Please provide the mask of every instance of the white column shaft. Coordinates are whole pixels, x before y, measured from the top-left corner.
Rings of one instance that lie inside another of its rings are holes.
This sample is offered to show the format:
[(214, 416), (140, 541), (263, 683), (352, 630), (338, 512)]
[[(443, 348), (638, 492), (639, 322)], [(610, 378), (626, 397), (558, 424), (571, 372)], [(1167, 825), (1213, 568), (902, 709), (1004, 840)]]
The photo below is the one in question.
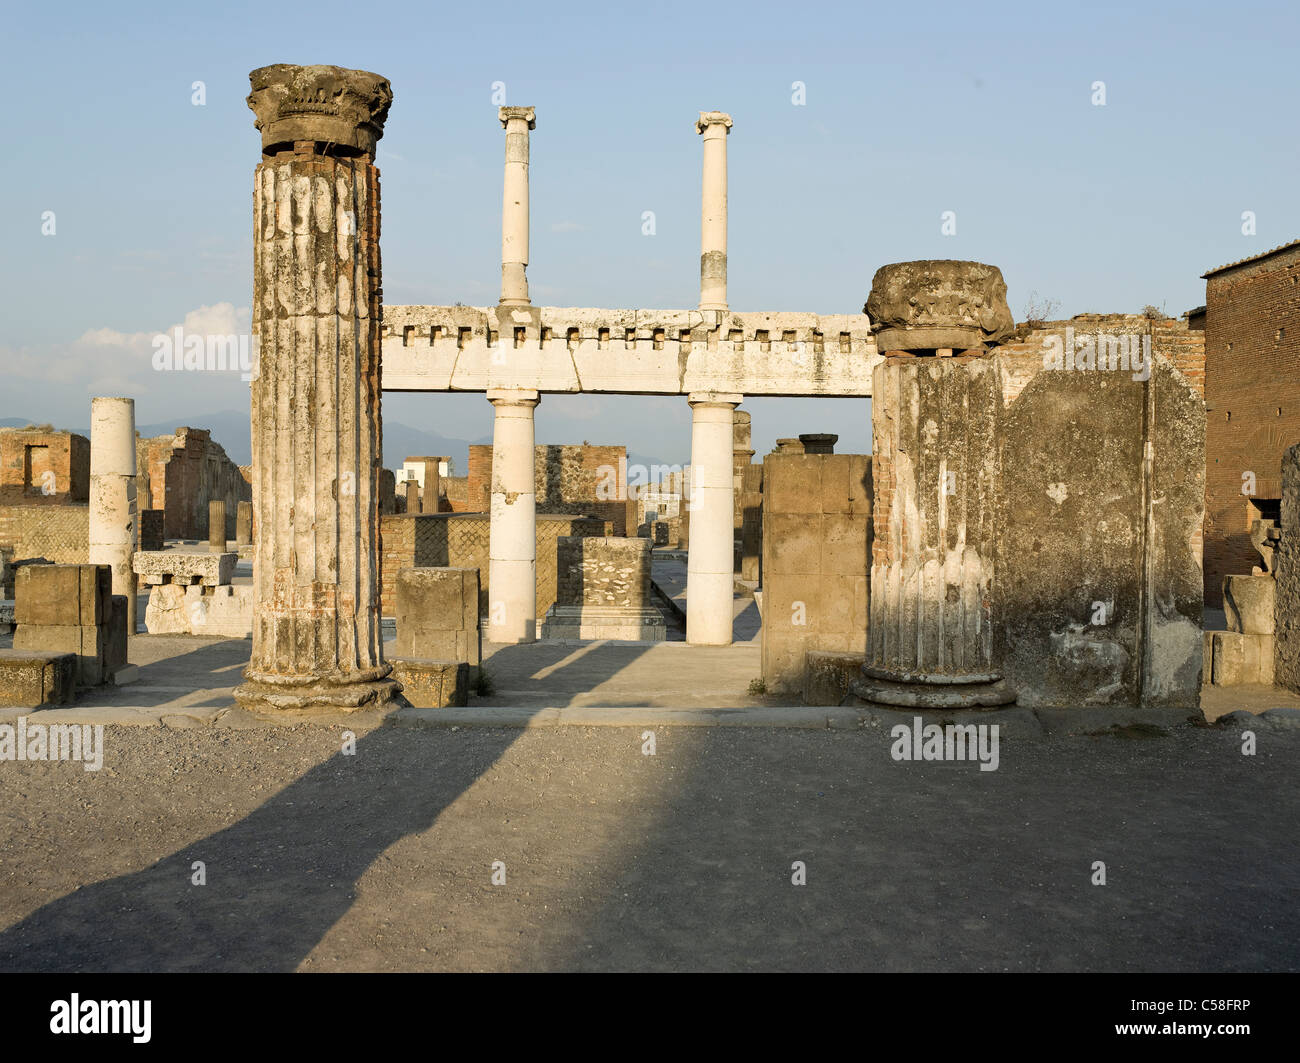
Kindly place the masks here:
[(714, 399), (692, 400), (692, 439), (687, 601), (687, 643), (699, 645), (729, 645), (732, 641), (733, 603), (733, 516), (732, 421), (739, 396), (733, 401)]
[(112, 594), (126, 596), (128, 635), (134, 635), (137, 617), (136, 580), (132, 567), (132, 555), (136, 547), (138, 515), (134, 407), (133, 398), (92, 398), (91, 421), (91, 467), (89, 509), (88, 563), (109, 565), (112, 572)]
[(489, 557), (489, 603), (488, 636), (491, 641), (503, 643), (530, 642), (536, 640), (536, 516), (534, 470), (535, 436), (534, 410), (539, 398), (535, 392), (487, 393), (495, 408), (493, 445)]

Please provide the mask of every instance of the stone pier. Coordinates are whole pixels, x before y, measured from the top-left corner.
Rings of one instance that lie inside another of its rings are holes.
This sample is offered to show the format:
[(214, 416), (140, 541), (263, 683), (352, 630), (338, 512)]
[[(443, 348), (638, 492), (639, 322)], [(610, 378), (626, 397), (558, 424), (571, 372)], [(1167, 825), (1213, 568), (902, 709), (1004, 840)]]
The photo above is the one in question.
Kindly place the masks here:
[(254, 520), (259, 531), (254, 548), (255, 618), (250, 665), (235, 696), (246, 708), (261, 712), (342, 712), (387, 702), (401, 691), (382, 655), (379, 607), (379, 522), (381, 443), (380, 319), (382, 314), (379, 174), (372, 161), (393, 96), (387, 80), (373, 73), (334, 67), (278, 65), (252, 71), (249, 101), (262, 137), (262, 161), (256, 169), (254, 201), (254, 325), (261, 347), (251, 386)]
[(218, 499), (211, 499), (209, 503), (208, 527), (209, 531), (209, 547), (213, 552), (225, 553), (227, 544), (226, 533), (226, 504), (224, 500)]
[(489, 640), (503, 644), (536, 641), (536, 507), (535, 484), (535, 410), (540, 398), (535, 390), (489, 390), (487, 396), (494, 408), (489, 550)]
[(529, 131), (535, 128), (535, 112), (533, 107), (500, 107), (499, 118), (506, 132), (505, 170), (502, 223), (502, 283), (500, 304), (504, 306), (530, 306), (526, 270), (529, 254)]
[(728, 114), (718, 111), (701, 112), (695, 128), (703, 138), (700, 293), (699, 310), (727, 311), (727, 234), (728, 212), (727, 183), (727, 137), (733, 122)]
[(252, 546), (252, 520), (253, 512), (252, 503), (247, 501), (239, 501), (237, 505), (236, 520), (236, 547)]
[(997, 665), (992, 611), (996, 534), (998, 427), (1001, 404), (1000, 369), (988, 349), (1010, 333), (1012, 323), (1000, 270), (977, 263), (939, 261), (893, 264), (877, 271), (867, 306), (884, 360), (873, 371), (873, 537), (866, 664), (852, 692), (871, 702), (921, 708), (964, 708), (1003, 705), (1016, 700)]
[(136, 446), (133, 398), (98, 397), (92, 399), (91, 418), (89, 519), (89, 563), (108, 565), (111, 572), (111, 594), (126, 598), (126, 631), (133, 636), (137, 629), (136, 579), (132, 566), (132, 555), (136, 548), (138, 528)]
[(688, 558), (687, 615), (687, 642), (698, 645), (730, 645), (732, 640), (734, 577), (734, 546), (733, 505), (734, 489), (733, 452), (734, 410), (744, 397), (738, 394), (695, 393), (688, 397), (692, 412), (691, 490), (690, 495), (690, 545)]

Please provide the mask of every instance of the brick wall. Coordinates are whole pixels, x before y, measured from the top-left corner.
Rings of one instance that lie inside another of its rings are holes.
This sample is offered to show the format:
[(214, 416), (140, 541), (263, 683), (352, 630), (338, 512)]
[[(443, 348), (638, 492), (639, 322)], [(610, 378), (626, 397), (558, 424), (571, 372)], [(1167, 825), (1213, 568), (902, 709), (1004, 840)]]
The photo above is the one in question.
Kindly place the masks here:
[[(601, 499), (597, 497), (597, 485), (610, 480), (604, 470), (626, 470), (626, 447), (584, 444), (574, 445), (540, 444), (535, 449), (535, 487), (538, 512), (592, 515), (613, 522), (615, 535), (623, 536), (629, 533), (625, 502), (620, 498)], [(467, 504), (472, 512), (488, 512), (490, 508), (492, 445), (470, 445), (467, 483)], [(617, 476), (626, 476), (626, 472), (617, 472)]]
[[(1249, 545), (1249, 521), (1260, 514), (1256, 501), (1281, 499), (1281, 462), (1284, 451), (1300, 440), (1300, 394), (1295, 383), (1300, 366), (1300, 247), (1291, 247), (1251, 262), (1212, 273), (1207, 278), (1205, 344), (1206, 357), (1207, 457), (1204, 583), (1206, 602), (1221, 607), (1223, 576), (1248, 573), (1259, 558)], [(1255, 500), (1243, 493), (1243, 473), (1254, 472)]]
[(87, 502), (89, 495), (89, 441), (83, 436), (66, 432), (17, 430), (0, 430), (0, 504), (58, 505)]
[(88, 505), (65, 504), (60, 506), (34, 505), (0, 506), (0, 546), (11, 549), (15, 560), (42, 557), (58, 563), (85, 564), (88, 558)]
[(137, 467), (140, 477), (139, 490), (140, 508), (164, 509), (164, 533), (167, 538), (208, 539), (208, 502), (218, 498), (226, 503), (227, 539), (234, 538), (238, 502), (252, 500), (251, 467), (240, 467), (231, 462), (222, 447), (211, 439), (208, 430), (181, 427), (172, 435), (137, 440)]
[[(381, 517), (381, 609), (384, 616), (396, 616), (396, 573), (401, 568), (417, 566), (476, 568), (480, 571), (480, 615), (487, 616), (488, 606), (490, 521), (486, 514), (442, 514), (388, 515)], [(557, 541), (562, 536), (604, 535), (605, 526), (602, 520), (538, 513), (537, 518), (537, 618), (541, 619), (557, 598)]]

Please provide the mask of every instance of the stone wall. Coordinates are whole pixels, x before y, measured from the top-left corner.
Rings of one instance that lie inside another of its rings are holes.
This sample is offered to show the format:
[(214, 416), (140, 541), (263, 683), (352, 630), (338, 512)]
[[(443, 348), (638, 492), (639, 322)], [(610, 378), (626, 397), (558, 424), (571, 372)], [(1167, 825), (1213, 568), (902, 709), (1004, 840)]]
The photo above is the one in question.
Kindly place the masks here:
[(651, 552), (649, 540), (642, 538), (583, 536), (560, 538), (557, 543), (557, 601), (560, 605), (640, 609), (650, 606)]
[(805, 656), (809, 650), (865, 653), (872, 498), (871, 455), (842, 455), (768, 454), (763, 463), (763, 522), (762, 545), (763, 594), (761, 643), (762, 675), (769, 692), (788, 696), (801, 694), (804, 684)]
[[(487, 616), (488, 610), (490, 520), (486, 514), (399, 514), (382, 517), (381, 598), (383, 616), (396, 616), (396, 572), (406, 567), (477, 568), (480, 573), (481, 616)], [(604, 521), (538, 512), (537, 517), (537, 618), (541, 618), (556, 600), (557, 582), (557, 540), (562, 536), (605, 534)]]
[(57, 505), (89, 502), (89, 442), (85, 436), (42, 429), (0, 429), (0, 505)]
[[(635, 528), (628, 529), (627, 508), (621, 497), (600, 498), (597, 493), (598, 485), (605, 484), (604, 495), (619, 481), (626, 486), (626, 446), (538, 444), (535, 449), (535, 483), (537, 511), (597, 516), (613, 523), (615, 535), (635, 534)], [(467, 482), (468, 504), (473, 512), (488, 512), (491, 506), (492, 445), (470, 445)]]
[(444, 496), (451, 512), (461, 513), (473, 511), (470, 506), (469, 480), (467, 476), (459, 476), (457, 477), (444, 477), (442, 483), (444, 490)]
[(208, 430), (181, 427), (172, 435), (137, 440), (138, 495), (141, 508), (164, 509), (164, 533), (166, 538), (206, 540), (209, 536), (208, 525), (209, 501), (219, 499), (226, 502), (227, 539), (234, 539), (238, 501), (252, 501), (251, 483), (244, 470), (230, 461), (222, 447), (211, 439)]
[[(1207, 435), (1205, 596), (1208, 604), (1220, 605), (1223, 576), (1248, 573), (1256, 560), (1248, 535), (1251, 521), (1261, 515), (1260, 500), (1277, 501), (1283, 492), (1279, 472), (1285, 450), (1300, 441), (1300, 407), (1291, 384), (1300, 368), (1300, 245), (1207, 274), (1205, 335)], [(1254, 497), (1243, 492), (1243, 473), (1254, 473)]]
[(20, 505), (0, 506), (0, 546), (11, 549), (15, 560), (43, 557), (56, 563), (83, 564), (87, 561), (89, 549), (89, 505), (59, 505)]
[[(1198, 707), (1202, 660), (1200, 539), (1204, 476), (1204, 414), (1200, 390), (1158, 354), (1149, 381), (1135, 381), (1128, 371), (1040, 371), (1030, 374), (1002, 415), (999, 541), (996, 573), (999, 658), (1022, 706)], [(1016, 375), (1014, 351), (1007, 375)]]
[(1284, 452), (1281, 463), (1281, 535), (1276, 554), (1274, 634), (1274, 683), (1300, 693), (1300, 444), (1289, 448)]

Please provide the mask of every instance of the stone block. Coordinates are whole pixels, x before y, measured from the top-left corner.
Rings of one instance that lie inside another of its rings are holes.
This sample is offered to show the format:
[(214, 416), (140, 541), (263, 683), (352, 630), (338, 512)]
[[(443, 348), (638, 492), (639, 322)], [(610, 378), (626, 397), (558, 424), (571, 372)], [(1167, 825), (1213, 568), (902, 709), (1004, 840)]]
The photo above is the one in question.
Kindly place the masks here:
[(0, 706), (11, 707), (39, 708), (71, 704), (75, 698), (77, 682), (77, 662), (74, 654), (43, 651), (25, 651), (17, 649), (0, 649)]
[(453, 567), (417, 567), (398, 570), (396, 590), (396, 653), (407, 658), (466, 662), (476, 671), (481, 660), (480, 592), (478, 568)]
[(0, 634), (11, 634), (15, 621), (15, 602), (12, 600), (0, 600)]
[(79, 687), (89, 687), (101, 685), (108, 677), (106, 665), (109, 651), (110, 625), (55, 625), (43, 626), (19, 623), (13, 636), (13, 649), (18, 650), (74, 655), (76, 662), (76, 682)]
[(164, 549), (165, 539), (164, 525), (165, 511), (161, 509), (144, 509), (139, 511), (139, 533), (138, 550), (143, 551), (160, 551)]
[(17, 570), (15, 585), (15, 622), (20, 625), (59, 626), (93, 626), (107, 623), (111, 606), (111, 569), (105, 565), (57, 565), (24, 565)]
[(128, 599), (122, 595), (113, 595), (111, 601), (111, 607), (105, 656), (105, 667), (109, 677), (114, 676), (127, 665), (128, 651)]
[(860, 676), (865, 657), (865, 652), (854, 653), (819, 651), (808, 651), (805, 656), (804, 684), (802, 700), (806, 706), (838, 706), (849, 693), (849, 684)]
[(1275, 580), (1271, 575), (1230, 575), (1225, 577), (1223, 583), (1223, 596), (1227, 627), (1230, 632), (1263, 635), (1274, 634)]
[(539, 637), (546, 640), (573, 639), (633, 641), (664, 641), (667, 637), (666, 622), (662, 614), (652, 606), (637, 607), (617, 606), (610, 607), (593, 605), (569, 606), (556, 603), (541, 622)]
[(1274, 680), (1274, 637), (1270, 635), (1247, 634), (1236, 632), (1213, 632), (1210, 668), (1209, 674), (1212, 685), (1221, 686), (1248, 684), (1272, 684)]
[(403, 686), (402, 695), (414, 708), (440, 708), (464, 706), (468, 704), (470, 668), (466, 662), (443, 661), (404, 657), (390, 658), (394, 676)]
[(145, 618), (146, 628), (150, 634), (188, 634), (232, 638), (252, 637), (254, 588), (247, 585), (206, 587), (199, 585), (164, 584), (151, 587)]
[(214, 586), (229, 585), (239, 557), (236, 552), (214, 552), (189, 549), (188, 550), (138, 551), (133, 556), (133, 569), (147, 587), (168, 584)]

